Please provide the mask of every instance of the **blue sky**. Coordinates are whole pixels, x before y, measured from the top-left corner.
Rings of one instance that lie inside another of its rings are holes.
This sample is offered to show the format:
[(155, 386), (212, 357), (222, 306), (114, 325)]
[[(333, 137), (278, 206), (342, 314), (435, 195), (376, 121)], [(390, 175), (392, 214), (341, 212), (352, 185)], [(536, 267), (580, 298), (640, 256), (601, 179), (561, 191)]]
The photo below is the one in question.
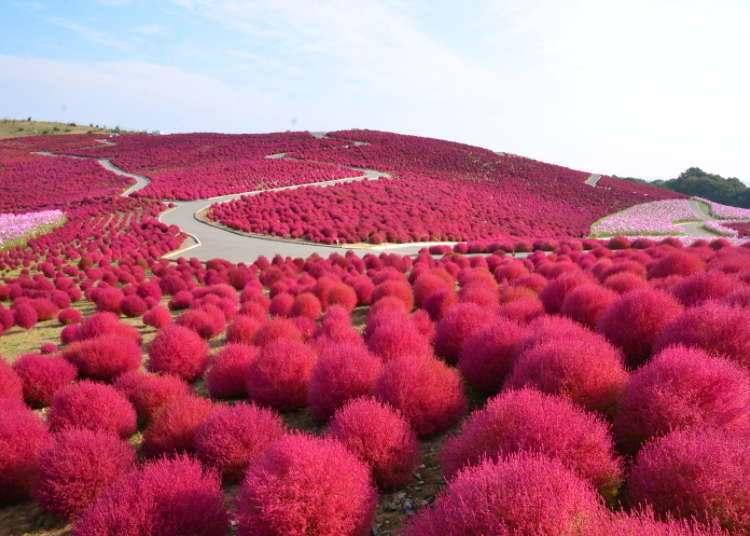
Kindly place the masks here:
[(5, 0), (0, 3), (0, 116), (72, 121), (169, 132), (188, 131), (256, 132), (301, 129), (374, 128), (462, 141), (594, 172), (671, 179), (690, 165), (750, 181), (748, 141), (750, 74), (748, 67), (750, 3), (745, 0), (545, 0), (464, 2), (430, 0), (293, 0)]

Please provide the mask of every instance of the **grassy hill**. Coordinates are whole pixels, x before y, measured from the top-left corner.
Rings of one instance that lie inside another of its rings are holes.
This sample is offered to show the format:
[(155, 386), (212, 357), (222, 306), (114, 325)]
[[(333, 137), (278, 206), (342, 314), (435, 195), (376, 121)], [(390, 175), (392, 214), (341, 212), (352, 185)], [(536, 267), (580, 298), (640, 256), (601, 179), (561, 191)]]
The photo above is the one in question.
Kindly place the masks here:
[(114, 132), (126, 132), (119, 129), (102, 128), (96, 125), (79, 125), (75, 123), (66, 123), (28, 120), (6, 119), (0, 119), (0, 139), (42, 135), (79, 134), (106, 134)]

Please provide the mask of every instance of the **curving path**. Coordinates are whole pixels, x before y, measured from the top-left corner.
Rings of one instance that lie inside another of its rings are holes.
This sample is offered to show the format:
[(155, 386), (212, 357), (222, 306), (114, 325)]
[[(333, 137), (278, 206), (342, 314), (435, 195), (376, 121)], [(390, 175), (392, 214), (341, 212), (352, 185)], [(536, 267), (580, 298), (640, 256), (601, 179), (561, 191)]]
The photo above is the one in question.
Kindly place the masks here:
[(602, 177), (602, 175), (598, 174), (592, 174), (586, 179), (585, 184), (590, 185), (588, 186), (596, 187), (598, 182)]

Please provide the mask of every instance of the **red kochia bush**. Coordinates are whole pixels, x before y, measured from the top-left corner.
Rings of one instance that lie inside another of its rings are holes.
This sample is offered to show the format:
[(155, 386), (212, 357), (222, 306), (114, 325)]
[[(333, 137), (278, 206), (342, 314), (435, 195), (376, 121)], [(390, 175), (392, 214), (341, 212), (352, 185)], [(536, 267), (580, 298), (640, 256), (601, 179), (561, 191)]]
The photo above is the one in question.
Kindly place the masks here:
[(263, 346), (277, 340), (282, 339), (301, 342), (304, 337), (292, 319), (275, 317), (265, 321), (257, 330), (253, 338), (252, 343), (258, 346)]
[(600, 318), (608, 306), (618, 297), (617, 293), (613, 291), (595, 284), (584, 284), (576, 287), (567, 294), (560, 309), (560, 313), (590, 328), (595, 328)]
[(33, 306), (28, 303), (21, 303), (13, 308), (15, 324), (24, 329), (30, 329), (38, 322), (38, 315)]
[(141, 338), (139, 331), (134, 327), (119, 321), (118, 317), (114, 313), (108, 312), (100, 312), (86, 318), (80, 325), (80, 330), (78, 340), (93, 338), (106, 334), (130, 337), (140, 344)]
[(672, 292), (683, 305), (687, 307), (698, 305), (708, 300), (719, 300), (739, 287), (739, 281), (733, 277), (724, 274), (718, 271), (711, 271), (707, 272), (702, 272), (691, 275), (680, 282), (672, 289)]
[(608, 515), (602, 517), (601, 525), (592, 534), (608, 534), (619, 536), (729, 536), (715, 522), (708, 526), (691, 521), (683, 520), (675, 520), (661, 521), (656, 519), (651, 511), (637, 512), (626, 514), (621, 513)]
[(625, 369), (618, 351), (599, 335), (591, 333), (584, 337), (576, 339), (549, 340), (523, 352), (518, 357), (506, 381), (506, 386), (517, 388), (527, 386), (536, 388), (547, 393), (560, 395), (588, 409), (605, 413), (612, 413), (619, 397), (628, 379), (628, 374)]
[(55, 435), (52, 445), (41, 453), (39, 465), (39, 480), (34, 490), (35, 498), (44, 509), (66, 518), (74, 516), (94, 502), (98, 493), (109, 485), (131, 468), (135, 460), (135, 452), (127, 443), (112, 434), (80, 429), (72, 429)]
[(374, 304), (379, 300), (387, 296), (396, 298), (403, 302), (406, 307), (407, 312), (411, 311), (414, 306), (414, 295), (411, 287), (406, 280), (389, 279), (380, 283), (374, 288), (372, 296), (372, 303)]
[(251, 399), (263, 405), (270, 406), (283, 411), (297, 409), (305, 406), (307, 402), (309, 381), (318, 356), (313, 349), (304, 343), (285, 339), (280, 339), (264, 346), (258, 358), (251, 364), (246, 384), (247, 391)]
[(363, 395), (373, 394), (379, 377), (382, 371), (381, 361), (360, 345), (346, 344), (329, 344), (324, 347), (313, 370), (309, 385), (308, 398), (310, 409), (314, 417), (320, 421), (327, 421), (334, 412), (348, 400)]
[(164, 405), (156, 414), (143, 433), (142, 452), (149, 457), (185, 452), (190, 453), (194, 448), (195, 433), (199, 426), (209, 418), (216, 409), (210, 400), (189, 395), (172, 400)]
[(377, 485), (382, 489), (396, 489), (403, 486), (410, 480), (413, 471), (419, 462), (420, 448), (415, 433), (407, 421), (394, 409), (373, 399), (363, 397), (351, 400), (336, 411), (328, 430), (329, 435), (340, 442), (370, 468)]
[(271, 410), (244, 403), (235, 405), (224, 407), (216, 411), (197, 428), (195, 435), (195, 448), (197, 456), (208, 466), (215, 468), (229, 481), (236, 481), (241, 479), (250, 461), (264, 451), (271, 443), (284, 433), (284, 426), (280, 416)]
[(5, 360), (1, 355), (0, 357), (0, 399), (23, 400), (24, 397), (23, 384), (22, 380)]
[(181, 314), (176, 320), (176, 324), (190, 329), (195, 332), (201, 337), (205, 339), (210, 339), (220, 333), (224, 327), (225, 320), (220, 310), (190, 309)]
[(305, 292), (295, 296), (290, 312), (291, 316), (304, 316), (316, 321), (319, 318), (322, 311), (322, 307), (319, 299), (312, 292)]
[(258, 357), (259, 351), (257, 347), (231, 343), (224, 346), (212, 359), (206, 375), (206, 382), (211, 398), (230, 398), (246, 396), (246, 382), (252, 362)]
[(202, 375), (208, 365), (209, 357), (209, 348), (207, 343), (195, 332), (185, 327), (173, 324), (162, 329), (152, 342), (149, 348), (149, 357), (148, 366), (151, 371), (178, 375), (187, 381), (193, 381)]
[(469, 385), (483, 393), (494, 393), (499, 390), (511, 368), (515, 354), (515, 347), (524, 335), (526, 331), (513, 321), (499, 318), (486, 325), (469, 338), (465, 340), (461, 347), (459, 357), (459, 369)]
[(621, 296), (606, 309), (599, 321), (597, 330), (608, 338), (614, 344), (624, 350), (629, 366), (636, 367), (648, 359), (652, 352), (652, 347), (657, 336), (665, 325), (682, 312), (682, 307), (674, 298), (662, 291), (645, 288), (631, 291)]
[(550, 314), (555, 314), (559, 313), (562, 306), (567, 295), (578, 286), (588, 282), (588, 277), (578, 272), (568, 274), (564, 274), (549, 282), (539, 294), (540, 299), (544, 305), (546, 311)]
[(649, 279), (667, 277), (673, 275), (688, 276), (694, 273), (703, 271), (705, 268), (705, 264), (699, 257), (683, 251), (677, 251), (668, 254), (652, 264), (648, 268), (648, 275)]
[(58, 321), (62, 324), (66, 325), (73, 324), (80, 322), (82, 318), (82, 314), (76, 309), (69, 308), (63, 310), (59, 312), (58, 317)]
[[(369, 350), (374, 354), (379, 356), (385, 363), (402, 356), (432, 356), (432, 349), (428, 339), (419, 332), (409, 316), (404, 313), (383, 311), (378, 316), (373, 330), (369, 332), (367, 343)], [(368, 328), (372, 325), (368, 322)]]
[(495, 318), (493, 313), (473, 303), (468, 303), (461, 303), (453, 305), (446, 310), (437, 325), (434, 345), (436, 353), (450, 363), (454, 363), (458, 360), (461, 344)]
[(672, 344), (680, 344), (700, 348), (712, 355), (719, 357), (724, 357), (750, 369), (750, 309), (733, 307), (709, 300), (702, 305), (688, 309), (680, 315), (673, 318), (664, 328), (657, 338), (654, 349), (658, 351)]
[(77, 373), (76, 367), (61, 357), (48, 357), (37, 354), (26, 354), (18, 359), (13, 365), (14, 370), (23, 383), (23, 392), (26, 403), (34, 407), (43, 407), (49, 405), (54, 394), (61, 388), (75, 380)]
[(128, 371), (137, 369), (140, 365), (141, 359), (141, 350), (139, 344), (132, 338), (106, 334), (74, 343), (63, 352), (63, 357), (76, 366), (82, 376), (105, 381), (109, 381)]
[(113, 433), (125, 438), (130, 436), (136, 431), (136, 413), (130, 402), (113, 387), (87, 380), (83, 380), (60, 389), (53, 397), (47, 419), (51, 430), (55, 432), (70, 428), (83, 428), (95, 431), (100, 431)]
[(644, 441), (663, 435), (676, 428), (699, 425), (721, 428), (729, 432), (750, 432), (750, 376), (746, 369), (730, 361), (711, 357), (700, 349), (672, 345), (653, 357), (651, 361), (635, 372), (626, 387), (619, 403), (614, 428), (618, 442), (626, 451), (636, 451)]
[(295, 434), (282, 437), (250, 463), (238, 499), (238, 536), (270, 535), (303, 536), (313, 535), (364, 536), (369, 533), (375, 511), (377, 496), (367, 467), (337, 441)]
[(727, 435), (717, 430), (696, 427), (679, 430), (645, 444), (636, 458), (628, 480), (628, 492), (631, 502), (650, 504), (659, 515), (669, 514), (679, 517), (694, 517), (701, 521), (709, 521), (715, 517), (722, 526), (733, 534), (746, 534), (750, 529), (750, 496), (747, 492), (747, 476), (750, 472), (750, 451), (747, 447), (747, 438)]
[(143, 321), (145, 325), (151, 326), (157, 329), (161, 329), (168, 325), (173, 320), (168, 309), (160, 305), (156, 305), (147, 311), (143, 316)]
[(8, 504), (27, 498), (37, 478), (38, 463), (40, 454), (50, 441), (46, 425), (39, 417), (32, 412), (24, 408), (4, 407), (0, 404), (0, 504)]
[(326, 308), (333, 306), (338, 306), (343, 308), (349, 312), (353, 311), (357, 304), (358, 298), (356, 291), (350, 286), (344, 283), (339, 283), (332, 286), (328, 291), (326, 298)]
[(148, 307), (146, 301), (138, 295), (134, 294), (123, 298), (120, 304), (120, 311), (125, 315), (129, 317), (140, 317), (147, 311)]
[(417, 514), (402, 534), (406, 536), (456, 536), (479, 535), (550, 536), (594, 535), (592, 529), (603, 514), (603, 509), (592, 487), (556, 460), (537, 455), (522, 453), (497, 461), (487, 461), (459, 473), (438, 496), (432, 507)]
[(440, 461), (444, 475), (450, 479), (462, 468), (480, 463), (485, 458), (495, 459), (520, 451), (537, 452), (560, 460), (564, 465), (592, 483), (603, 494), (609, 496), (615, 494), (622, 479), (622, 468), (614, 453), (614, 448), (607, 424), (597, 417), (556, 396), (544, 394), (532, 389), (507, 391), (489, 400), (485, 407), (472, 413), (463, 423), (459, 433), (446, 441), (441, 454)]
[(251, 345), (258, 330), (262, 324), (262, 321), (251, 316), (239, 314), (228, 327), (226, 333), (227, 342), (232, 343), (238, 343), (247, 345)]
[(135, 408), (139, 417), (147, 420), (152, 418), (161, 407), (165, 404), (190, 393), (190, 386), (177, 376), (167, 375), (158, 375), (146, 374), (139, 371), (132, 371), (119, 377), (115, 383), (115, 387), (129, 399)]
[(420, 437), (431, 436), (445, 431), (458, 421), (465, 412), (466, 404), (460, 373), (456, 370), (445, 365), (442, 361), (433, 358), (405, 356), (394, 360), (386, 364), (377, 386), (376, 393), (379, 399), (390, 404), (401, 412), (410, 422)]
[(204, 469), (198, 461), (184, 455), (173, 459), (161, 459), (146, 463), (138, 469), (128, 473), (102, 492), (94, 503), (82, 513), (73, 526), (73, 536), (153, 536), (182, 536), (186, 535), (223, 536), (228, 532), (229, 524), (217, 475)]

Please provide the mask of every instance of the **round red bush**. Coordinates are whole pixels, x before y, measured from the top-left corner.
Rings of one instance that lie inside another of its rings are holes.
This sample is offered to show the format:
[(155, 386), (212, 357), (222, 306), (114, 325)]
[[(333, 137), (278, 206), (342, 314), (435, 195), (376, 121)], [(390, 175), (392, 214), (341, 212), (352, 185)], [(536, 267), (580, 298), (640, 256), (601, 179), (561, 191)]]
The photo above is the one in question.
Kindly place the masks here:
[(5, 399), (17, 400), (21, 401), (24, 397), (23, 383), (21, 379), (1, 355), (0, 358), (0, 400)]
[(549, 282), (540, 293), (539, 297), (543, 304), (548, 314), (558, 314), (560, 311), (566, 297), (572, 290), (581, 285), (589, 282), (589, 277), (577, 272), (576, 273), (564, 274)]
[(120, 309), (120, 305), (124, 297), (123, 293), (120, 289), (112, 287), (98, 288), (93, 301), (95, 302), (97, 311), (103, 311), (117, 313)]
[(411, 520), (403, 536), (457, 536), (480, 535), (549, 536), (596, 535), (592, 530), (603, 514), (603, 509), (592, 487), (556, 460), (525, 453), (497, 461), (488, 461), (460, 472), (437, 497), (431, 509), (426, 509)]
[(227, 481), (237, 481), (241, 479), (249, 463), (284, 433), (284, 425), (279, 415), (271, 410), (244, 403), (223, 407), (215, 412), (197, 428), (195, 435), (195, 453), (201, 461), (220, 472)]
[[(163, 405), (191, 393), (190, 388), (186, 382), (177, 376), (169, 375), (155, 375), (142, 373), (138, 370), (125, 374), (118, 378), (115, 387), (126, 395), (135, 408), (139, 417), (149, 421)], [(133, 373), (138, 374), (138, 378), (129, 378)], [(130, 380), (130, 386), (125, 384)]]
[(193, 294), (188, 290), (180, 290), (172, 296), (168, 303), (168, 308), (171, 310), (180, 310), (189, 308), (193, 302)]
[(225, 321), (221, 311), (210, 311), (203, 309), (189, 309), (181, 314), (176, 320), (176, 324), (187, 328), (195, 332), (203, 339), (210, 339), (218, 334), (223, 330)]
[(128, 400), (113, 387), (88, 380), (84, 380), (64, 387), (56, 392), (52, 400), (47, 419), (50, 429), (55, 432), (71, 428), (82, 428), (95, 431), (110, 432), (125, 438), (130, 436), (136, 431), (136, 412)]
[(720, 300), (738, 288), (740, 284), (738, 280), (719, 271), (712, 271), (697, 273), (692, 275), (679, 282), (671, 291), (685, 307), (690, 307), (698, 305), (708, 300)]
[(58, 321), (62, 324), (66, 325), (73, 324), (80, 322), (82, 318), (82, 314), (76, 309), (69, 308), (63, 310), (59, 312), (58, 317)]
[(750, 374), (742, 367), (725, 359), (715, 358), (698, 349), (679, 346), (671, 346), (659, 353), (648, 363), (634, 373), (626, 387), (619, 403), (614, 425), (615, 434), (621, 447), (630, 452), (635, 452), (645, 440), (664, 435), (674, 429), (692, 426), (709, 426), (721, 428), (728, 432), (745, 433), (750, 432)]
[(139, 344), (132, 338), (106, 334), (97, 337), (73, 343), (63, 352), (63, 356), (66, 360), (75, 365), (82, 376), (105, 381), (111, 381), (116, 377), (128, 371), (137, 369), (140, 365), (142, 356)]
[(14, 503), (28, 498), (38, 475), (39, 456), (49, 441), (49, 435), (45, 423), (35, 414), (25, 408), (15, 409), (4, 404), (0, 408), (0, 466), (0, 504)]
[(705, 262), (696, 256), (684, 251), (676, 251), (666, 255), (652, 264), (648, 268), (648, 279), (663, 278), (673, 275), (688, 276), (694, 273), (705, 271)]
[(603, 516), (601, 523), (593, 534), (610, 534), (619, 536), (729, 536), (714, 522), (709, 526), (687, 520), (675, 520), (671, 519), (666, 521), (657, 520), (651, 511), (647, 510), (643, 512), (637, 511), (628, 514), (620, 513)]
[(442, 449), (440, 460), (444, 475), (449, 479), (464, 467), (478, 464), (486, 458), (497, 459), (521, 451), (536, 452), (558, 459), (567, 467), (591, 483), (605, 496), (614, 496), (622, 479), (622, 467), (614, 452), (614, 447), (607, 423), (591, 413), (584, 411), (568, 401), (553, 395), (547, 395), (532, 389), (522, 389), (504, 392), (488, 401), (485, 407), (472, 413), (463, 423), (458, 434), (448, 439)]
[(340, 442), (370, 468), (376, 483), (382, 489), (389, 490), (401, 488), (409, 481), (420, 459), (420, 446), (415, 433), (406, 419), (391, 407), (369, 398), (364, 397), (351, 400), (337, 410), (330, 424), (328, 431), (329, 436)]
[(58, 347), (56, 344), (49, 342), (40, 345), (40, 353), (43, 354), (52, 354), (57, 352), (58, 351)]
[(148, 366), (150, 371), (177, 375), (187, 381), (193, 381), (203, 374), (208, 364), (209, 358), (209, 345), (197, 333), (185, 327), (174, 324), (170, 324), (159, 332), (150, 345)]
[(539, 317), (543, 316), (545, 312), (542, 302), (535, 296), (521, 296), (504, 303), (497, 308), (497, 314), (502, 317), (523, 324), (527, 324)]
[(605, 287), (614, 291), (619, 294), (623, 294), (628, 291), (638, 288), (647, 287), (648, 285), (647, 281), (642, 277), (630, 272), (619, 272), (606, 278), (603, 283)]
[(515, 357), (515, 348), (526, 332), (522, 327), (510, 320), (500, 318), (493, 321), (483, 327), (473, 335), (464, 341), (461, 347), (458, 364), (460, 370), (469, 385), (481, 393), (495, 393), (499, 391), (507, 375), (510, 371)]
[(377, 322), (368, 323), (368, 329), (371, 325), (376, 326), (368, 333), (367, 344), (370, 351), (386, 362), (402, 356), (432, 356), (432, 350), (429, 340), (421, 334), (406, 313), (384, 312), (378, 315)]
[(308, 400), (311, 412), (318, 421), (327, 421), (337, 409), (350, 399), (363, 395), (369, 395), (373, 393), (382, 370), (381, 361), (360, 345), (346, 344), (328, 344), (323, 349), (311, 375), (308, 393)]
[(363, 536), (369, 534), (376, 507), (377, 494), (371, 480), (368, 468), (342, 445), (336, 441), (295, 434), (282, 437), (252, 461), (247, 471), (238, 499), (238, 536), (273, 535), (296, 536), (318, 535)]
[(576, 287), (567, 294), (560, 309), (560, 313), (590, 328), (595, 328), (599, 320), (604, 312), (618, 296), (616, 292), (595, 284), (583, 284)]
[(713, 356), (726, 358), (750, 369), (750, 309), (733, 307), (717, 302), (709, 301), (701, 305), (687, 309), (680, 315), (673, 318), (666, 324), (655, 342), (654, 349), (658, 351), (674, 344), (678, 344), (700, 348)]
[(143, 433), (142, 451), (146, 456), (153, 457), (184, 452), (189, 453), (193, 451), (195, 446), (195, 435), (198, 427), (212, 415), (216, 408), (210, 400), (190, 395), (186, 395), (165, 403), (155, 415)]
[(332, 286), (328, 291), (326, 299), (326, 308), (333, 306), (339, 306), (350, 312), (354, 310), (358, 302), (358, 297), (357, 293), (350, 285), (343, 283), (339, 283)]
[(141, 340), (140, 332), (134, 327), (119, 321), (118, 317), (114, 313), (108, 312), (99, 312), (87, 318), (80, 324), (80, 328), (78, 340), (94, 338), (105, 334), (132, 337), (139, 345)]
[(249, 345), (253, 344), (255, 335), (263, 322), (256, 317), (240, 314), (235, 317), (233, 322), (228, 326), (226, 333), (227, 342)]
[(447, 309), (458, 302), (458, 294), (451, 288), (437, 290), (432, 292), (425, 297), (423, 304), (423, 309), (427, 311), (432, 320), (436, 321), (440, 320)]
[(205, 470), (199, 462), (186, 456), (181, 456), (173, 459), (161, 459), (148, 462), (138, 469), (128, 473), (100, 493), (95, 502), (81, 514), (74, 524), (72, 535), (77, 536), (154, 536), (183, 536), (187, 535), (214, 536), (223, 536), (228, 532), (229, 526), (218, 476), (213, 472)]
[(295, 298), (290, 294), (286, 292), (277, 293), (272, 299), (269, 308), (269, 314), (276, 316), (288, 316), (293, 306)]
[(375, 391), (379, 399), (390, 404), (401, 412), (409, 421), (420, 437), (431, 436), (445, 431), (457, 422), (466, 411), (466, 401), (460, 374), (437, 359), (421, 357), (400, 357), (386, 364)]
[(512, 388), (532, 387), (546, 393), (557, 394), (574, 402), (587, 409), (611, 415), (628, 380), (628, 374), (624, 367), (620, 353), (600, 336), (591, 333), (584, 337), (576, 339), (554, 340), (538, 344), (520, 354), (514, 363), (505, 385)]
[(437, 325), (434, 345), (436, 353), (450, 363), (456, 363), (458, 359), (461, 345), (466, 340), (494, 319), (494, 314), (473, 303), (459, 303), (448, 307)]
[(247, 396), (246, 385), (246, 380), (249, 374), (251, 364), (259, 355), (258, 347), (231, 343), (223, 347), (212, 359), (206, 375), (206, 382), (211, 398), (230, 398)]
[(303, 336), (299, 329), (293, 320), (285, 318), (275, 317), (267, 320), (258, 328), (253, 338), (252, 343), (258, 346), (264, 346), (275, 341), (282, 339), (292, 341), (303, 342)]
[(151, 326), (157, 329), (161, 329), (168, 325), (173, 320), (168, 309), (162, 306), (156, 305), (143, 314), (143, 321), (145, 325)]
[(393, 297), (402, 301), (406, 308), (407, 312), (412, 310), (414, 306), (414, 295), (411, 287), (406, 280), (389, 279), (375, 286), (372, 295), (372, 303), (374, 304), (381, 299), (385, 297)]
[(322, 307), (319, 299), (312, 292), (305, 292), (296, 296), (290, 311), (291, 316), (304, 316), (316, 321), (320, 316), (322, 311)]
[(665, 325), (682, 312), (682, 306), (670, 295), (662, 291), (646, 288), (633, 290), (622, 295), (607, 308), (600, 319), (597, 330), (604, 335), (615, 345), (623, 349), (629, 365), (633, 367), (637, 367), (649, 358), (652, 352), (653, 345), (657, 336)]
[(292, 410), (304, 407), (307, 403), (309, 383), (313, 368), (317, 361), (317, 355), (313, 349), (304, 343), (285, 339), (279, 339), (263, 347), (259, 356), (251, 365), (246, 384), (247, 391), (251, 399), (262, 405), (267, 405), (282, 411)]
[(31, 329), (38, 322), (38, 315), (33, 306), (25, 302), (14, 306), (13, 311), (15, 324), (24, 329)]
[(21, 380), (23, 385), (23, 396), (27, 404), (33, 407), (44, 407), (49, 405), (54, 394), (60, 389), (76, 379), (77, 369), (62, 357), (48, 357), (37, 354), (26, 354), (19, 358), (13, 365), (13, 369)]
[(94, 502), (98, 493), (111, 484), (132, 467), (135, 461), (135, 452), (127, 443), (112, 434), (79, 429), (74, 429), (55, 434), (53, 443), (41, 453), (39, 464), (39, 479), (34, 489), (34, 497), (42, 508), (65, 518), (73, 517)]
[(132, 317), (140, 317), (147, 311), (148, 307), (146, 301), (138, 295), (134, 294), (123, 298), (120, 304), (120, 310), (125, 316)]
[(744, 534), (750, 531), (750, 496), (747, 492), (747, 476), (750, 472), (750, 451), (747, 447), (747, 438), (727, 435), (717, 430), (695, 427), (675, 431), (658, 439), (646, 443), (636, 458), (628, 479), (628, 494), (632, 504), (646, 504), (652, 506), (658, 515), (670, 514), (680, 518), (694, 517), (699, 520), (708, 522), (714, 517), (733, 534)]

